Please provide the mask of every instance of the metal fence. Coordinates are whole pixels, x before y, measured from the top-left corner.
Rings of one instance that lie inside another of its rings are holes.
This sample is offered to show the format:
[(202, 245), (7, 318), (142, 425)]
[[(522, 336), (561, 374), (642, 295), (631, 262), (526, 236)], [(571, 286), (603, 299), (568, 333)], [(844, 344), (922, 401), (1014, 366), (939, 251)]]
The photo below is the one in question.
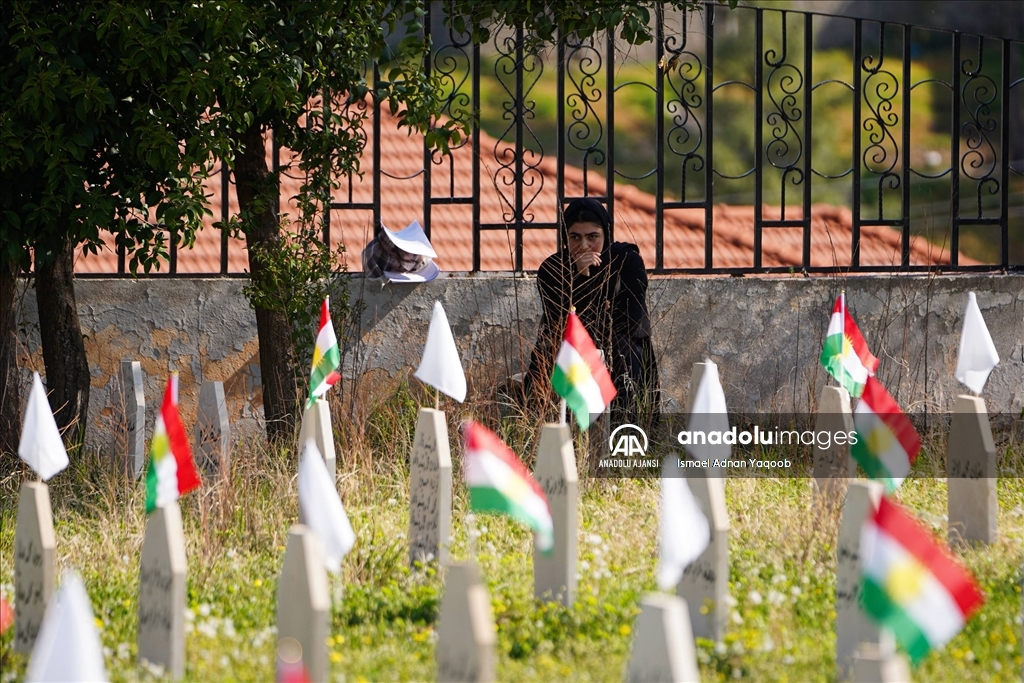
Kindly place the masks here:
[[(523, 236), (532, 230), (552, 230), (566, 201), (565, 172), (568, 165), (583, 169), (584, 193), (602, 199), (615, 217), (615, 183), (635, 184), (654, 196), (654, 263), (647, 263), (653, 273), (789, 273), (794, 267), (764, 265), (761, 249), (768, 230), (798, 231), (802, 238), (797, 268), (805, 273), (927, 271), (936, 266), (911, 263), (911, 238), (918, 234), (945, 247), (949, 255), (942, 271), (1024, 271), (1024, 42), (875, 21), (760, 8), (727, 9), (710, 2), (688, 16), (659, 10), (652, 19), (654, 45), (630, 50), (608, 33), (583, 42), (567, 35), (538, 54), (530, 53), (523, 30), (501, 30), (484, 46), (444, 27), (438, 19), (441, 3), (433, 3), (424, 26), (434, 45), (427, 67), (446, 87), (444, 115), (464, 121), (472, 133), (448, 157), (423, 147), (422, 169), (400, 175), (382, 167), (381, 115), (375, 108), (367, 134), (373, 161), (363, 171), (373, 193), (359, 201), (350, 184), (331, 203), (324, 238), (352, 212), (372, 214), (373, 225), (381, 225), (382, 183), (401, 180), (422, 188), (422, 222), (428, 232), (437, 206), (463, 206), (473, 238), (472, 270), (481, 270), (481, 237), (490, 231), (506, 231), (514, 248), (514, 269), (524, 270)], [(713, 207), (721, 203), (780, 206), (778, 220), (752, 211), (753, 257), (745, 268), (715, 266)], [(812, 263), (811, 205), (821, 200), (846, 205), (852, 213), (851, 252), (840, 267)], [(666, 214), (683, 209), (704, 211), (703, 263), (679, 268), (665, 262)], [(861, 231), (867, 226), (887, 226), (901, 233), (900, 261), (886, 264), (861, 263)], [(540, 207), (541, 187), (551, 179), (538, 169), (555, 158), (553, 206)], [(627, 133), (638, 102), (651, 113), (639, 145), (636, 130)], [(482, 187), (500, 194), (501, 217), (482, 212)], [(989, 255), (970, 265), (959, 262), (962, 249), (973, 245)], [(469, 165), (470, 186), (463, 192), (456, 187), (456, 163)], [(228, 168), (223, 169), (223, 220), (228, 218)], [(481, 143), (481, 122), (499, 142), (487, 149)], [(221, 273), (228, 274), (228, 237), (222, 239)], [(439, 183), (435, 176), (443, 170), (450, 182)]]

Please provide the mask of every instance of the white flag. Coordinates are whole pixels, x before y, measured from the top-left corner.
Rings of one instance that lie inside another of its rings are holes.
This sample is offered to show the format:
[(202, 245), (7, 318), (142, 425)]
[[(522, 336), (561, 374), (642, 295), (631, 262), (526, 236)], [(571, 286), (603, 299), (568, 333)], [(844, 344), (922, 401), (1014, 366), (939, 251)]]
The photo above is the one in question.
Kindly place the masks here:
[(105, 668), (101, 642), (95, 626), (93, 613), (85, 587), (77, 573), (69, 572), (65, 576), (61, 587), (46, 609), (25, 676), (26, 683), (41, 682), (82, 683), (108, 680)]
[(38, 372), (33, 376), (33, 384), (25, 414), (22, 433), (18, 451), (20, 457), (45, 481), (64, 469), (68, 466), (69, 460)]
[(707, 518), (701, 510), (688, 485), (678, 468), (675, 454), (668, 454), (662, 465), (659, 564), (657, 572), (657, 582), (660, 589), (666, 591), (678, 584), (686, 567), (696, 559), (708, 547), (710, 540), (710, 528)]
[(707, 358), (705, 369), (696, 392), (688, 422), (689, 444), (685, 444), (688, 452), (696, 459), (703, 460), (727, 459), (731, 452), (731, 447), (723, 441), (729, 429), (726, 401), (723, 389), (720, 382), (717, 365)]
[(320, 453), (313, 440), (309, 439), (305, 443), (304, 451), (299, 464), (298, 481), (298, 496), (304, 522), (314, 533), (320, 541), (324, 550), (325, 565), (330, 572), (339, 573), (341, 566), (341, 561), (354, 545), (356, 538), (340, 498)]
[(466, 379), (452, 333), (444, 310), (440, 302), (435, 302), (431, 321), (421, 363), (415, 374), (417, 378), (460, 402), (465, 400), (467, 389)]
[(974, 291), (970, 293), (965, 313), (955, 377), (975, 393), (980, 394), (990, 373), (999, 362), (999, 357), (978, 305)]

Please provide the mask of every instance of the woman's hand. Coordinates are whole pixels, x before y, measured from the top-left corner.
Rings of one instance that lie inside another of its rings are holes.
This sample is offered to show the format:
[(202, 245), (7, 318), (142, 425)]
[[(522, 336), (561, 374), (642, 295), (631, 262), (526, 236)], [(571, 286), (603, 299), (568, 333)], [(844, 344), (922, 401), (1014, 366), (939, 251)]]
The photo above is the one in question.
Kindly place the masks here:
[(593, 251), (582, 251), (572, 256), (574, 264), (578, 273), (585, 276), (589, 276), (591, 267), (595, 268), (599, 266), (601, 262), (601, 253)]

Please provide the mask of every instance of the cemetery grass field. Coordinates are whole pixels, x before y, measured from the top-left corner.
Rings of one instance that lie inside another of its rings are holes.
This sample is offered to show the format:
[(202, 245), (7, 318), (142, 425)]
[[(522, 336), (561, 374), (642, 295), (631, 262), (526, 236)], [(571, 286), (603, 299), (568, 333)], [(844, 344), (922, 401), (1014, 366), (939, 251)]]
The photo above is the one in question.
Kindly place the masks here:
[[(467, 559), (473, 546), (490, 594), (498, 635), (498, 679), (504, 681), (622, 681), (642, 595), (656, 588), (658, 481), (581, 479), (579, 589), (573, 608), (535, 601), (532, 586), (532, 537), (525, 529), (502, 518), (479, 516), (474, 521), (478, 537), (470, 537), (456, 426), (466, 408), (447, 403), (453, 461), (453, 560)], [(435, 570), (408, 570), (408, 465), (417, 408), (407, 394), (346, 422), (337, 411), (339, 490), (359, 539), (338, 577), (332, 577), (331, 681), (435, 680), (434, 646), (442, 586)], [(731, 521), (729, 618), (724, 645), (698, 640), (702, 680), (811, 681), (834, 680), (835, 552), (840, 500), (814, 507), (810, 479), (728, 479), (725, 492)], [(272, 453), (256, 439), (235, 449), (229, 478), (210, 482), (181, 500), (188, 554), (187, 681), (271, 681), (274, 675), (276, 590), (288, 529), (297, 520), (296, 453)], [(110, 468), (111, 455), (87, 451), (49, 483), (56, 535), (57, 575), (70, 566), (82, 572), (100, 630), (112, 681), (161, 680), (161, 672), (136, 667), (138, 567), (144, 528), (144, 487)], [(921, 681), (1017, 681), (1021, 674), (1021, 578), (1024, 553), (1024, 479), (1005, 477), (998, 479), (999, 542), (990, 547), (968, 549), (960, 556), (978, 578), (988, 602), (945, 649), (930, 655), (913, 673)], [(946, 485), (942, 478), (907, 479), (897, 496), (945, 539)], [(17, 497), (20, 471), (0, 481), (0, 581), (5, 595), (12, 595)], [(12, 650), (13, 627), (0, 637), (1, 681), (21, 680), (28, 660)], [(1024, 474), (1024, 449), (1020, 443), (1000, 444), (1005, 464)], [(927, 440), (922, 459), (943, 450)]]

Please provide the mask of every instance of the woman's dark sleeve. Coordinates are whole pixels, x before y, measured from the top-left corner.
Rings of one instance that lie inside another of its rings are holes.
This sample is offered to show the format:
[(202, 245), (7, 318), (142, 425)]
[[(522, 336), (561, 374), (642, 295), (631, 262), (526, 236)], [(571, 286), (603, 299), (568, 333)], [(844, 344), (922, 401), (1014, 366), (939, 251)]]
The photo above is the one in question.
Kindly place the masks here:
[(549, 374), (564, 323), (563, 319), (567, 313), (566, 302), (566, 286), (562, 283), (561, 270), (556, 260), (552, 257), (543, 262), (538, 272), (537, 280), (543, 311), (543, 315), (531, 359), (530, 375), (537, 381), (543, 381)]
[(634, 251), (628, 251), (625, 256), (619, 275), (618, 293), (614, 304), (621, 322), (617, 326), (617, 332), (635, 338), (644, 338), (650, 336), (650, 325), (646, 300), (648, 280), (644, 263), (640, 254)]

